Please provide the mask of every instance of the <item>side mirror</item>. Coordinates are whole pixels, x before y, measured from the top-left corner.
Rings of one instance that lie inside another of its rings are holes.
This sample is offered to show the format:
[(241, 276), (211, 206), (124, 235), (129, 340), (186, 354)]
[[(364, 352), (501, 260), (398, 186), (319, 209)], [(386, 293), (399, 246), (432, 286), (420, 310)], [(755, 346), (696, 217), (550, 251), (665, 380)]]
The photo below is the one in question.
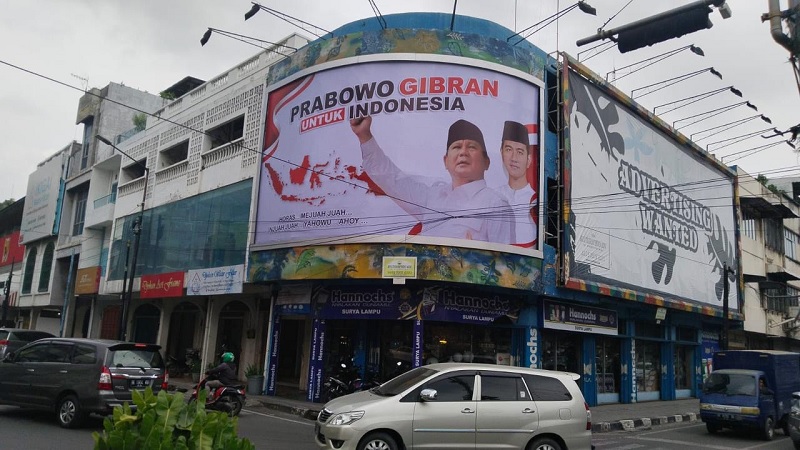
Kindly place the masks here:
[(434, 401), (437, 399), (438, 393), (435, 389), (423, 389), (420, 393), (420, 398), (424, 401)]

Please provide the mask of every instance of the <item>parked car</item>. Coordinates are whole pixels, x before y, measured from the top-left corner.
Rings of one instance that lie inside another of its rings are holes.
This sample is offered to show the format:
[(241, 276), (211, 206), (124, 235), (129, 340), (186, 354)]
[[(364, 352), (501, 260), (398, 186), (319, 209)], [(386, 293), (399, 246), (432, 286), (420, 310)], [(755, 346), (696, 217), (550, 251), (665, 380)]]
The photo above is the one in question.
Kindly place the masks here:
[(474, 363), (439, 363), (416, 368), (370, 390), (339, 397), (324, 405), (315, 424), (315, 441), (320, 448), (334, 450), (390, 450), (426, 448), (512, 448), (532, 450), (583, 450), (591, 448), (591, 413), (576, 383), (580, 376), (572, 373)]
[(55, 411), (60, 426), (67, 428), (78, 427), (89, 413), (110, 414), (115, 406), (119, 406), (126, 402), (132, 403), (132, 390), (143, 390), (149, 386), (156, 392), (166, 388), (168, 379), (159, 345), (105, 340), (70, 338), (46, 338), (31, 343), (8, 355), (0, 364), (0, 404)]
[(10, 352), (16, 351), (24, 345), (30, 342), (43, 338), (54, 337), (51, 333), (36, 330), (13, 328), (0, 328), (0, 361)]

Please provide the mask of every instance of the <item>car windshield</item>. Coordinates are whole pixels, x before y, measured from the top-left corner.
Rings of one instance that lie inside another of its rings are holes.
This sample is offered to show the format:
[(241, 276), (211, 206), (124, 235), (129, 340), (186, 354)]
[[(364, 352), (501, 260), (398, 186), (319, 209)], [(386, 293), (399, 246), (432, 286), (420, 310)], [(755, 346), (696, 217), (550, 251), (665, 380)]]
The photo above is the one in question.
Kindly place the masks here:
[(164, 364), (160, 354), (157, 350), (139, 349), (119, 349), (112, 352), (110, 360), (111, 366), (116, 367), (156, 368), (162, 368)]
[(426, 379), (438, 371), (423, 367), (419, 367), (400, 375), (377, 387), (372, 390), (373, 393), (384, 396), (394, 396), (399, 394), (411, 387)]
[(756, 396), (756, 380), (755, 376), (746, 374), (712, 373), (707, 379), (704, 384), (704, 390), (706, 393), (732, 395), (737, 395)]

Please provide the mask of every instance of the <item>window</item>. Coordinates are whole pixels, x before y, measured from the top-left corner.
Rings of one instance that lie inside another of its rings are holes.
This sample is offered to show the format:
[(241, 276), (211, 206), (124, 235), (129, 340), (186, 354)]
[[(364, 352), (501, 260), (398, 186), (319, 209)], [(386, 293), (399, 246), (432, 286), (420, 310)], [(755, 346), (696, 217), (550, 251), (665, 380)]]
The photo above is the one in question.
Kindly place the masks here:
[(17, 355), (16, 362), (45, 362), (48, 357), (48, 344), (42, 343), (43, 344), (36, 345), (20, 350)]
[(38, 292), (45, 292), (48, 290), (49, 286), (51, 272), (54, 253), (54, 245), (52, 242), (47, 244), (44, 251), (41, 269), (40, 276), (38, 284)]
[(784, 285), (769, 289), (765, 289), (762, 291), (763, 301), (763, 306), (768, 310), (783, 313), (788, 313), (789, 307), (798, 306), (798, 295), (800, 292), (795, 288), (787, 285)]
[(481, 373), (481, 401), (506, 401), (529, 400), (526, 387), (519, 376), (487, 375)]
[(145, 167), (147, 167), (147, 159), (142, 159), (132, 164), (122, 168), (122, 175), (124, 182), (132, 181), (141, 178), (145, 175)]
[(77, 344), (75, 348), (72, 358), (72, 364), (94, 364), (97, 358), (96, 355), (96, 351), (95, 347), (81, 344)]
[(92, 132), (93, 128), (93, 117), (88, 117), (84, 122), (84, 127), (83, 140), (80, 164), (80, 170), (86, 169), (89, 165), (90, 148), (90, 144), (93, 140), (93, 136)]
[(32, 283), (35, 266), (37, 251), (35, 247), (31, 247), (29, 251), (25, 266), (25, 271), (23, 276), (22, 289), (22, 294), (27, 294), (31, 292)]
[(783, 225), (781, 220), (777, 219), (765, 219), (763, 222), (765, 226), (765, 245), (769, 248), (781, 254), (784, 252), (784, 244)]
[(751, 239), (756, 240), (756, 221), (752, 219), (746, 219), (742, 221), (741, 234)]
[(187, 140), (160, 152), (159, 156), (160, 160), (159, 168), (166, 168), (183, 161), (187, 160), (189, 149), (189, 141)]
[(88, 184), (80, 187), (74, 191), (73, 197), (75, 201), (74, 216), (72, 236), (77, 236), (82, 234), (85, 221), (86, 208), (88, 199)]
[(450, 402), (469, 401), (472, 399), (474, 390), (474, 375), (458, 375), (456, 376), (449, 376), (445, 378), (438, 379), (426, 386), (427, 389), (435, 389), (437, 393), (436, 401), (443, 402)]
[(560, 380), (551, 377), (536, 375), (522, 375), (531, 393), (533, 400), (537, 402), (542, 401), (568, 401), (573, 398), (569, 391)]
[(797, 260), (796, 253), (796, 247), (799, 240), (798, 235), (788, 229), (784, 229), (784, 233), (785, 239), (784, 246), (785, 256), (793, 260)]
[(242, 138), (243, 137), (244, 123), (244, 116), (241, 116), (210, 130), (206, 133), (211, 142), (210, 149), (216, 148)]

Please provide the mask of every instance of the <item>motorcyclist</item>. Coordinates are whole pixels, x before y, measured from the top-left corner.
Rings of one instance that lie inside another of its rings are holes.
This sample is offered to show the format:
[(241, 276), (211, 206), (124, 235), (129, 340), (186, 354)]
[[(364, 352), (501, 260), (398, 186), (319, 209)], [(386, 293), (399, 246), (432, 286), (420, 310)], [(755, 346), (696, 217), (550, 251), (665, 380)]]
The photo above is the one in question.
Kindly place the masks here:
[(236, 374), (236, 366), (234, 362), (234, 355), (230, 352), (226, 352), (221, 355), (221, 363), (216, 367), (211, 369), (206, 372), (208, 379), (205, 386), (212, 390), (222, 386), (230, 386), (239, 384)]

